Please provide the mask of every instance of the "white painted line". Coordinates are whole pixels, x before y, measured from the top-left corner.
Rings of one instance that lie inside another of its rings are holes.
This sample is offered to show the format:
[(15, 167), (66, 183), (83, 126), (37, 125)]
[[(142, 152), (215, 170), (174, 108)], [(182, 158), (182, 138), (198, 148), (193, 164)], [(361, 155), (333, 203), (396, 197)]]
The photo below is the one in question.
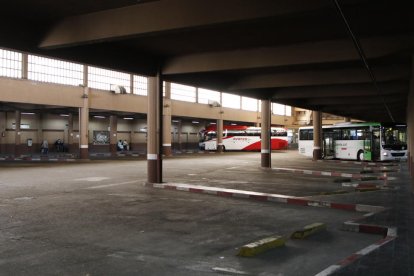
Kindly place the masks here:
[(213, 271), (218, 272), (224, 274), (228, 274), (243, 275), (247, 275), (249, 274), (243, 271), (236, 270), (232, 268), (227, 268), (213, 267), (212, 269)]
[(316, 276), (325, 276), (330, 275), (342, 267), (339, 265), (332, 265), (328, 267), (322, 271), (315, 275)]
[(321, 175), (326, 176), (331, 176), (332, 175), (331, 172), (326, 172), (322, 171), (321, 174)]
[(80, 148), (83, 149), (87, 149), (88, 147), (88, 145), (80, 145)]
[(84, 178), (74, 179), (76, 181), (81, 181), (96, 182), (106, 180), (111, 178), (108, 177), (88, 177)]
[(355, 253), (361, 255), (366, 255), (379, 248), (380, 246), (381, 245), (373, 244), (371, 245), (370, 245)]
[(240, 167), (236, 166), (234, 167), (225, 168), (228, 170), (230, 170), (235, 169)]
[(138, 183), (138, 181), (134, 180), (136, 181), (131, 181), (118, 183), (114, 183), (105, 185), (93, 186), (85, 188), (83, 189), (97, 189), (109, 187), (124, 185), (135, 183)]

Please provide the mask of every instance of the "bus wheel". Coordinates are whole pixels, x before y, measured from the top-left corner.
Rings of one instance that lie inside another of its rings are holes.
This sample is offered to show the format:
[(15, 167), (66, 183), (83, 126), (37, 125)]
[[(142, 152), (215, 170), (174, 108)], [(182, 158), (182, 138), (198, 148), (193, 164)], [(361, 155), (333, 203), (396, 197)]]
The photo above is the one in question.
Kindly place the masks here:
[(358, 150), (357, 157), (358, 162), (359, 161), (363, 161), (364, 159), (364, 152), (365, 151), (361, 150), (359, 152)]

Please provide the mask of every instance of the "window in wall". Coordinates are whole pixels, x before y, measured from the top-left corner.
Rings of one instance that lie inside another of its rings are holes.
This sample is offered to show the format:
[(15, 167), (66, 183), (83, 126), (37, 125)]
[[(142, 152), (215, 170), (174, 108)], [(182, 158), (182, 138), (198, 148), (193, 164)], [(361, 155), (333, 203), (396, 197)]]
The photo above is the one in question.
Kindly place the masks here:
[(130, 80), (131, 74), (116, 71), (100, 68), (89, 66), (88, 69), (88, 86), (92, 88), (104, 90), (112, 90), (114, 85), (123, 86), (126, 90), (127, 93), (130, 93)]
[(198, 103), (207, 104), (208, 104), (209, 99), (211, 101), (215, 101), (219, 103), (220, 103), (220, 92), (206, 89), (200, 88), (198, 90)]
[(22, 76), (22, 54), (20, 53), (6, 50), (0, 49), (0, 76), (10, 77), (15, 78), (21, 78)]
[(285, 115), (288, 116), (292, 116), (292, 107), (287, 105), (285, 107)]
[(285, 105), (280, 104), (276, 103), (272, 103), (272, 113), (276, 115), (285, 115)]
[(240, 109), (241, 105), (241, 97), (237, 95), (226, 93), (222, 93), (222, 106), (225, 107), (231, 108)]
[(285, 105), (276, 103), (272, 103), (272, 113), (276, 115), (288, 116), (292, 116), (292, 107), (290, 106)]
[(134, 75), (133, 77), (133, 81), (134, 89), (133, 93), (139, 95), (144, 95), (144, 96), (148, 94), (147, 90), (148, 88), (148, 79), (147, 77)]
[(75, 63), (31, 55), (28, 55), (28, 79), (43, 82), (56, 83), (61, 84), (79, 86), (77, 85), (83, 84), (83, 65)]
[(252, 111), (258, 111), (258, 100), (253, 98), (245, 97), (241, 97), (242, 107), (243, 110)]
[(191, 86), (184, 85), (173, 83), (171, 83), (171, 99), (183, 101), (192, 102), (196, 102), (196, 88)]

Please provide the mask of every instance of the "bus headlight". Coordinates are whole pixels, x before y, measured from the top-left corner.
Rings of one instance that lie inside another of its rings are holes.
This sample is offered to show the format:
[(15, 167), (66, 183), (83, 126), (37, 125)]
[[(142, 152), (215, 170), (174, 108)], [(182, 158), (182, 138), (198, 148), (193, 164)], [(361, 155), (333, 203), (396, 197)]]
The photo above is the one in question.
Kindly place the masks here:
[(388, 156), (388, 153), (386, 152), (383, 153), (384, 156)]

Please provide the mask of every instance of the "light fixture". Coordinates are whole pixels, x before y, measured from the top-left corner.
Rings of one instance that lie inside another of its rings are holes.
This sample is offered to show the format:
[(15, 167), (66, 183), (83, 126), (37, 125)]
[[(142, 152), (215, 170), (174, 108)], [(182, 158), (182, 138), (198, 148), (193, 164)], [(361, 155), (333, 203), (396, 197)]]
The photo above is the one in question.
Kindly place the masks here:
[(177, 120), (172, 120), (173, 123), (179, 123), (181, 121)]
[(192, 121), (193, 124), (198, 124), (200, 122), (196, 121)]
[(20, 114), (25, 115), (33, 115), (36, 113), (30, 112), (23, 112)]
[(232, 126), (238, 125), (235, 123), (231, 123)]
[(215, 122), (211, 122), (210, 125), (216, 125), (216, 123)]
[(125, 117), (122, 119), (127, 120), (133, 120), (135, 118), (129, 117)]
[(60, 116), (64, 117), (68, 117), (70, 115), (66, 114), (60, 114)]
[(102, 119), (106, 117), (105, 116), (96, 115), (93, 117), (98, 118)]

